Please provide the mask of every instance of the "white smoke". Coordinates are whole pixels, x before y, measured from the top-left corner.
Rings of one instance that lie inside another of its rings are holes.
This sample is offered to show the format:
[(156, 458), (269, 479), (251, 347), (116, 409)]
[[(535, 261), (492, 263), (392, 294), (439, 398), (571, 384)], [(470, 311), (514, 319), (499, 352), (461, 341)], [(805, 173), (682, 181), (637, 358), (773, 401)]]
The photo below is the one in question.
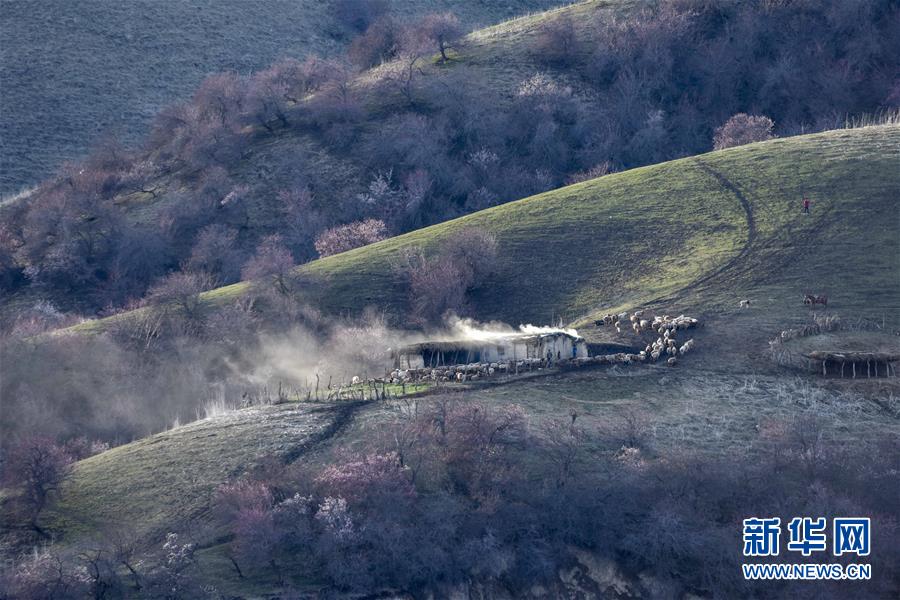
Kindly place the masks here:
[(517, 334), (541, 335), (561, 333), (576, 337), (580, 337), (575, 329), (546, 326), (538, 326), (530, 324), (522, 324), (516, 329), (507, 324), (499, 322), (480, 323), (472, 319), (451, 316), (448, 320), (445, 331), (439, 339), (451, 341), (462, 340), (485, 341), (495, 340)]

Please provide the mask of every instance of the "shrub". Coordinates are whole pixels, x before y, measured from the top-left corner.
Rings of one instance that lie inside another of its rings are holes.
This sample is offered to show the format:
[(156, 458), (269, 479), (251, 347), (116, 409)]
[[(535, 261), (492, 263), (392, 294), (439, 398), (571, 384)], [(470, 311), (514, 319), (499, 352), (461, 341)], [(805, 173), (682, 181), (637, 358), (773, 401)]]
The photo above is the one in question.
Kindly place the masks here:
[(372, 68), (395, 57), (400, 50), (403, 40), (404, 32), (401, 26), (388, 17), (383, 17), (368, 27), (364, 34), (360, 35), (351, 42), (347, 52), (348, 59), (359, 68)]
[(571, 175), (566, 179), (566, 184), (569, 185), (578, 183), (601, 177), (615, 171), (609, 161), (604, 161), (585, 171), (578, 172)]
[(497, 247), (496, 240), (492, 234), (478, 229), (466, 229), (444, 241), (435, 257), (427, 257), (419, 248), (408, 251), (394, 267), (394, 272), (407, 281), (413, 320), (421, 324), (434, 324), (449, 313), (464, 313), (467, 309), (467, 292), (481, 284), (496, 266)]
[(721, 126), (715, 130), (714, 143), (714, 149), (718, 150), (771, 139), (773, 135), (774, 122), (766, 116), (749, 115), (744, 113), (738, 113), (733, 116)]
[(193, 318), (198, 316), (201, 304), (199, 296), (203, 292), (215, 286), (215, 280), (207, 273), (175, 272), (166, 276), (148, 291), (148, 298), (151, 303), (160, 307), (173, 306), (181, 310), (186, 317)]
[(448, 258), (439, 256), (429, 259), (419, 250), (414, 250), (404, 257), (402, 266), (396, 269), (408, 282), (412, 320), (422, 325), (435, 324), (450, 312), (461, 313), (465, 312), (467, 283), (464, 278), (464, 272)]
[(197, 235), (190, 256), (182, 266), (186, 271), (208, 273), (216, 277), (220, 283), (230, 283), (236, 280), (239, 274), (239, 265), (240, 257), (235, 247), (237, 236), (237, 231), (222, 224), (213, 224), (203, 228)]
[(21, 502), (25, 514), (31, 526), (38, 531), (42, 532), (37, 523), (38, 518), (71, 470), (73, 459), (66, 449), (48, 437), (32, 435), (23, 439), (12, 448), (4, 464), (4, 478), (6, 485), (20, 487), (22, 491)]
[(569, 17), (565, 16), (543, 23), (541, 26), (533, 48), (539, 60), (558, 67), (570, 66), (576, 59), (580, 46), (573, 22)]
[(288, 293), (288, 277), (295, 264), (292, 254), (285, 245), (281, 236), (276, 234), (265, 237), (258, 246), (255, 254), (246, 262), (241, 272), (242, 279), (257, 280), (271, 277), (280, 293)]
[(384, 221), (373, 219), (369, 219), (327, 229), (316, 238), (315, 247), (320, 257), (324, 257), (343, 252), (380, 241), (387, 238), (387, 229)]

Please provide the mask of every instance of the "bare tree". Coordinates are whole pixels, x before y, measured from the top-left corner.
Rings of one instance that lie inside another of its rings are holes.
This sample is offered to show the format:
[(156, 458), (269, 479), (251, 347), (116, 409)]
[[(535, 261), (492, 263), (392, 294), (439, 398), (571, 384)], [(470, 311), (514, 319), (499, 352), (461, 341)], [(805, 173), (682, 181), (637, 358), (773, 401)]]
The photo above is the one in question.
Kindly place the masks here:
[(190, 256), (184, 264), (183, 269), (194, 272), (203, 272), (213, 275), (222, 283), (229, 283), (235, 280), (239, 274), (239, 255), (235, 247), (237, 230), (218, 223), (203, 228), (196, 237)]
[(289, 292), (288, 277), (295, 264), (293, 257), (288, 249), (284, 244), (281, 235), (271, 235), (265, 237), (259, 245), (254, 256), (249, 259), (242, 269), (241, 274), (243, 279), (256, 280), (267, 278), (272, 278), (278, 291), (285, 295)]
[(415, 94), (417, 87), (417, 81), (423, 72), (420, 64), (423, 59), (423, 54), (416, 49), (404, 49), (390, 62), (383, 65), (376, 71), (377, 81), (380, 88), (400, 94), (410, 106), (415, 105)]
[(456, 265), (462, 273), (466, 281), (467, 288), (473, 288), (484, 282), (487, 277), (493, 273), (497, 266), (498, 246), (496, 238), (492, 233), (480, 228), (466, 228), (454, 234), (443, 243), (441, 254)]
[(200, 108), (202, 117), (217, 122), (222, 126), (232, 127), (236, 125), (239, 117), (243, 110), (246, 97), (246, 82), (235, 73), (227, 72), (213, 74), (206, 77), (194, 93), (192, 102)]
[(481, 284), (496, 267), (497, 245), (494, 235), (479, 229), (467, 229), (459, 232), (444, 241), (435, 255), (428, 258), (420, 247), (409, 250), (394, 266), (394, 272), (405, 279), (409, 286), (410, 302), (414, 319), (424, 324), (437, 322), (449, 312), (462, 313), (467, 309), (467, 292)]
[(437, 322), (449, 311), (462, 312), (465, 307), (466, 284), (462, 270), (451, 261), (443, 257), (427, 258), (421, 249), (414, 249), (404, 255), (401, 262), (394, 266), (394, 271), (408, 282), (410, 301), (413, 319), (422, 324), (429, 324)]
[(58, 492), (61, 484), (70, 473), (73, 460), (63, 447), (54, 442), (51, 438), (36, 435), (24, 438), (11, 449), (4, 466), (4, 480), (9, 487), (20, 487), (22, 492), (21, 501), (26, 516), (31, 527), (41, 534), (47, 535), (38, 525), (37, 520), (54, 493)]
[(448, 61), (447, 50), (457, 48), (463, 35), (463, 30), (457, 17), (450, 12), (425, 15), (413, 28), (413, 32), (422, 40), (429, 43), (439, 51), (442, 63)]
[(345, 61), (333, 60), (319, 62), (317, 68), (320, 74), (320, 78), (317, 82), (316, 92), (309, 106), (313, 118), (322, 125), (332, 125), (337, 122), (346, 122), (355, 120), (363, 113), (355, 85), (355, 71), (352, 66)]
[(198, 272), (175, 272), (166, 276), (158, 283), (150, 288), (147, 296), (150, 303), (165, 312), (172, 307), (179, 309), (183, 317), (189, 322), (198, 322), (202, 315), (202, 303), (199, 294), (214, 287), (215, 281), (209, 274)]

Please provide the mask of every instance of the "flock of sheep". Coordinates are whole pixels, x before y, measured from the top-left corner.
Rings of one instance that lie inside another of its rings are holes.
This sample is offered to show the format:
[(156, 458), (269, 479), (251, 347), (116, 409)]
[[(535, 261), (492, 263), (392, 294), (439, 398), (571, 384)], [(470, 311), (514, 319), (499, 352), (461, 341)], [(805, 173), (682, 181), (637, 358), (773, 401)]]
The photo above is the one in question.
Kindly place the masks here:
[(843, 326), (841, 319), (836, 315), (827, 315), (820, 317), (816, 317), (812, 323), (799, 328), (795, 328), (783, 330), (776, 339), (769, 343), (771, 345), (797, 338), (812, 336), (841, 329)]
[[(641, 309), (630, 314), (626, 312), (615, 315), (608, 314), (596, 321), (597, 325), (614, 326), (620, 334), (629, 323), (634, 333), (655, 332), (659, 337), (638, 353), (618, 353), (556, 360), (557, 365), (578, 367), (590, 364), (626, 364), (654, 361), (665, 358), (669, 366), (677, 365), (678, 356), (683, 356), (694, 349), (695, 343), (693, 339), (689, 339), (679, 345), (676, 339), (678, 332), (696, 327), (699, 323), (698, 319), (681, 315), (672, 318), (668, 315), (652, 316)], [(499, 375), (519, 373), (550, 365), (542, 358), (528, 358), (507, 362), (483, 362), (437, 367), (394, 369), (383, 378), (363, 380), (355, 375), (351, 380), (351, 385), (386, 383), (398, 385), (416, 382), (459, 382), (474, 381)]]
[(545, 364), (545, 360), (538, 358), (529, 358), (521, 360), (508, 362), (484, 362), (445, 366), (434, 368), (427, 367), (423, 368), (395, 369), (388, 374), (387, 381), (394, 384), (409, 383), (415, 381), (447, 382), (454, 381), (460, 382), (469, 381), (474, 381), (500, 374), (515, 373), (532, 370)]
[(649, 358), (655, 361), (667, 355), (667, 365), (674, 366), (677, 362), (677, 356), (686, 354), (694, 348), (695, 343), (692, 337), (679, 347), (676, 337), (678, 331), (696, 327), (699, 323), (698, 319), (681, 315), (674, 317), (667, 315), (652, 317), (643, 310), (639, 310), (630, 315), (626, 312), (615, 315), (607, 314), (595, 322), (598, 325), (615, 326), (617, 332), (621, 334), (623, 326), (630, 322), (632, 330), (637, 334), (651, 330), (660, 336), (637, 355), (625, 354), (621, 362), (645, 361)]

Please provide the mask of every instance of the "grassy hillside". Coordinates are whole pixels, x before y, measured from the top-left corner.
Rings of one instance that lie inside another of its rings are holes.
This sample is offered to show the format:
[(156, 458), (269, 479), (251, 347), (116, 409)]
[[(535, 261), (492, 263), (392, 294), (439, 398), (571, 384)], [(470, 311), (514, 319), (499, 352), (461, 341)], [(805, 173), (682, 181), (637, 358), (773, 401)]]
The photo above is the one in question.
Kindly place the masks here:
[[(696, 332), (700, 349), (675, 370), (657, 366), (601, 370), (522, 381), (461, 395), (497, 405), (514, 404), (525, 410), (532, 426), (577, 413), (585, 428), (602, 430), (625, 419), (643, 419), (657, 453), (684, 447), (715, 454), (756, 452), (767, 443), (758, 432), (767, 419), (821, 418), (823, 440), (847, 440), (897, 431), (897, 401), (888, 399), (890, 382), (867, 381), (820, 386), (751, 362), (770, 337), (789, 324), (808, 320), (809, 309), (800, 302), (802, 292), (829, 293), (829, 309), (845, 316), (882, 317), (895, 328), (900, 321), (900, 126), (840, 131), (755, 144), (608, 176), (506, 205), (306, 265), (299, 271), (316, 281), (308, 298), (330, 312), (359, 311), (369, 303), (404, 310), (404, 288), (391, 275), (390, 261), (403, 249), (417, 244), (430, 248), (457, 229), (477, 225), (495, 233), (501, 249), (498, 273), (476, 295), (478, 318), (544, 322), (558, 314), (580, 325), (590, 338), (610, 338), (610, 332), (590, 326), (593, 316), (606, 311), (650, 305), (668, 312), (701, 315), (705, 328)], [(175, 523), (208, 515), (214, 485), (249, 468), (266, 452), (319, 464), (328, 463), (332, 447), (378, 437), (378, 425), (397, 416), (386, 404), (315, 410), (274, 407), (245, 411), (181, 428), (112, 450), (80, 463), (51, 522), (70, 543), (102, 522), (134, 518), (146, 540), (157, 540)], [(204, 540), (200, 556), (205, 572), (241, 594), (258, 593), (257, 581), (234, 581), (221, 540)], [(206, 293), (208, 303), (223, 303), (247, 291), (244, 283)], [(800, 215), (798, 200), (805, 193), (815, 201), (811, 215)], [(622, 443), (614, 435), (597, 451), (615, 451)], [(737, 310), (741, 297), (754, 300), (750, 311)], [(79, 330), (103, 328), (103, 321), (82, 325)]]
[[(322, 277), (317, 303), (335, 312), (360, 309), (367, 301), (402, 306), (399, 283), (388, 276), (391, 257), (403, 248), (418, 244), (429, 247), (461, 227), (482, 227), (496, 233), (500, 247), (500, 265), (495, 278), (476, 295), (480, 318), (546, 322), (554, 315), (564, 315), (572, 322), (601, 312), (666, 300), (695, 309), (701, 306), (732, 307), (738, 298), (779, 292), (792, 299), (808, 291), (827, 292), (836, 306), (897, 313), (896, 297), (900, 288), (900, 238), (897, 234), (900, 211), (900, 127), (874, 127), (772, 141), (615, 174), (506, 205), (307, 265), (301, 271)], [(801, 215), (799, 201), (804, 193), (815, 200), (811, 215)], [(212, 298), (230, 292), (225, 289), (209, 294)]]
[[(282, 217), (271, 199), (276, 193), (295, 184), (298, 172), (310, 179), (321, 203), (338, 204), (367, 189), (366, 171), (371, 170), (377, 158), (367, 154), (369, 147), (391, 137), (379, 137), (378, 129), (397, 127), (390, 118), (403, 114), (410, 108), (406, 99), (396, 89), (386, 88), (377, 82), (390, 64), (359, 72), (354, 78), (353, 85), (364, 103), (367, 115), (359, 124), (351, 146), (336, 144), (314, 126), (277, 129), (271, 134), (253, 137), (238, 163), (227, 170), (234, 181), (250, 188), (246, 229), (257, 233), (278, 229)], [(453, 60), (443, 65), (427, 60), (417, 63), (416, 89), (432, 86), (453, 86), (453, 76), (479, 81), (490, 91), (491, 102), (498, 102), (506, 109), (514, 103), (516, 90), (522, 80), (548, 68), (531, 49), (541, 26), (560, 18), (572, 19), (581, 35), (590, 36), (598, 18), (631, 12), (638, 3), (606, 0), (586, 0), (556, 9), (511, 19), (473, 32), (466, 36), (461, 50), (451, 52)], [(137, 222), (152, 223), (169, 207), (182, 201), (185, 194), (196, 193), (196, 181), (180, 179), (181, 172), (153, 180), (154, 193), (124, 193), (115, 202)], [(590, 93), (576, 75), (563, 70), (555, 74), (574, 89)], [(291, 107), (300, 120), (307, 107), (303, 101)], [(440, 110), (424, 102), (421, 111)]]
[[(99, 135), (112, 131), (130, 141), (138, 140), (158, 108), (190, 93), (208, 72), (228, 70), (244, 73), (259, 69), (284, 56), (302, 57), (309, 53), (332, 54), (343, 48), (349, 38), (334, 18), (330, 2), (311, 0), (268, 0), (250, 3), (238, 0), (174, 2), (141, 1), (119, 4), (90, 0), (86, 2), (6, 0), (0, 4), (0, 21), (7, 41), (0, 48), (0, 85), (4, 89), (0, 117), (2, 167), (0, 171), (0, 193), (7, 194), (46, 178), (62, 161), (79, 157)], [(555, 0), (511, 0), (503, 3), (394, 0), (392, 12), (400, 18), (413, 18), (434, 11), (453, 10), (467, 27), (475, 27), (560, 3)]]
[(74, 534), (102, 530), (106, 525), (130, 523), (134, 535), (155, 543), (166, 528), (179, 527), (194, 519), (207, 520), (212, 495), (217, 485), (250, 469), (262, 458), (275, 456), (289, 462), (297, 459), (320, 440), (329, 437), (345, 426), (351, 403), (316, 408), (295, 404), (244, 410), (207, 419), (116, 448), (80, 462), (62, 503), (50, 519), (54, 525)]
[[(192, 106), (214, 122), (178, 119), (155, 131), (150, 149), (136, 163), (95, 156), (116, 175), (84, 170), (84, 188), (108, 182), (85, 198), (103, 199), (90, 209), (130, 223), (96, 227), (103, 243), (86, 250), (84, 260), (60, 261), (53, 257), (81, 255), (66, 249), (76, 236), (43, 236), (38, 226), (60, 212), (49, 205), (66, 192), (64, 179), (56, 178), (23, 202), (0, 205), (10, 233), (3, 260), (10, 293), (0, 303), (0, 321), (12, 330), (20, 316), (43, 299), (70, 316), (102, 314), (129, 304), (174, 270), (207, 270), (222, 283), (232, 283), (266, 235), (280, 234), (295, 260), (303, 263), (317, 256), (313, 241), (329, 228), (368, 218), (382, 219), (394, 235), (558, 187), (592, 172), (631, 168), (707, 151), (714, 128), (739, 111), (763, 112), (774, 119), (779, 134), (836, 126), (820, 115), (859, 114), (884, 108), (882, 77), (867, 71), (874, 64), (890, 65), (891, 30), (881, 27), (868, 59), (853, 55), (857, 77), (873, 84), (838, 97), (793, 91), (789, 100), (773, 104), (767, 73), (779, 70), (772, 56), (756, 57), (747, 49), (766, 42), (765, 27), (778, 29), (795, 18), (813, 19), (824, 28), (814, 34), (825, 39), (840, 20), (833, 7), (786, 6), (719, 12), (711, 3), (678, 15), (649, 9), (644, 1), (592, 0), (518, 18), (469, 34), (444, 63), (434, 56), (416, 55), (410, 72), (403, 59), (355, 75), (332, 68), (335, 79), (318, 85), (287, 65), (236, 85), (243, 90), (225, 125), (212, 117), (203, 95)], [(563, 298), (537, 298), (518, 314), (530, 319), (577, 318), (630, 295), (629, 281), (654, 295), (673, 293), (698, 275), (675, 246), (687, 249), (699, 242), (724, 265), (732, 252), (741, 252), (745, 210), (733, 190), (741, 188), (705, 165), (692, 164), (676, 183), (663, 171), (648, 171), (659, 196), (647, 205), (664, 213), (657, 225), (672, 233), (645, 244), (629, 242), (647, 231), (637, 212), (616, 232), (600, 231), (595, 215), (570, 215), (582, 232), (549, 242), (577, 273)], [(583, 267), (597, 257), (579, 250), (582, 235), (591, 241), (601, 234), (612, 246), (627, 245), (629, 259), (603, 265), (602, 290), (580, 285), (578, 274), (598, 280)], [(208, 225), (217, 225), (232, 249), (226, 265), (191, 261), (192, 252), (202, 249)], [(260, 86), (278, 70), (296, 89), (279, 100), (276, 118), (259, 104)], [(687, 232), (680, 224), (695, 208), (680, 202), (680, 184), (702, 195), (708, 229)], [(855, 41), (836, 34), (812, 70), (825, 79)], [(748, 66), (730, 86), (717, 81), (707, 66), (712, 53)], [(587, 186), (554, 196), (602, 195), (614, 216), (626, 198)], [(511, 226), (507, 244), (544, 243), (524, 230), (521, 241)], [(519, 268), (503, 286), (526, 282), (532, 275)], [(61, 218), (75, 223), (62, 232), (91, 227), (72, 213)], [(478, 309), (502, 314), (487, 295)], [(777, 39), (810, 48), (789, 31)], [(612, 182), (643, 182), (640, 170)], [(770, 55), (795, 55), (789, 43)], [(754, 249), (765, 244), (762, 220)], [(728, 32), (749, 23), (758, 23), (742, 34)], [(803, 181), (780, 197), (800, 193)], [(392, 287), (394, 282), (384, 278), (375, 285)], [(655, 260), (661, 252), (671, 264)]]
[[(499, 267), (489, 283), (474, 292), (475, 314), (482, 319), (546, 323), (562, 316), (566, 322), (585, 323), (598, 313), (652, 304), (670, 305), (682, 311), (732, 312), (740, 298), (753, 298), (766, 315), (776, 310), (795, 312), (803, 293), (828, 293), (831, 306), (856, 313), (897, 318), (900, 274), (898, 226), (900, 187), (900, 126), (880, 126), (775, 140), (615, 174), (518, 201), (304, 265), (298, 271), (315, 282), (303, 291), (314, 304), (334, 314), (359, 312), (368, 305), (386, 307), (399, 314), (406, 309), (403, 283), (390, 266), (402, 250), (415, 246), (431, 249), (453, 232), (466, 227), (480, 227), (495, 233), (499, 244)], [(203, 297), (211, 303), (224, 303), (248, 291), (245, 282), (207, 292)], [(800, 198), (804, 193), (814, 200), (811, 215), (800, 214)], [(77, 331), (103, 327), (103, 320), (78, 325)]]

